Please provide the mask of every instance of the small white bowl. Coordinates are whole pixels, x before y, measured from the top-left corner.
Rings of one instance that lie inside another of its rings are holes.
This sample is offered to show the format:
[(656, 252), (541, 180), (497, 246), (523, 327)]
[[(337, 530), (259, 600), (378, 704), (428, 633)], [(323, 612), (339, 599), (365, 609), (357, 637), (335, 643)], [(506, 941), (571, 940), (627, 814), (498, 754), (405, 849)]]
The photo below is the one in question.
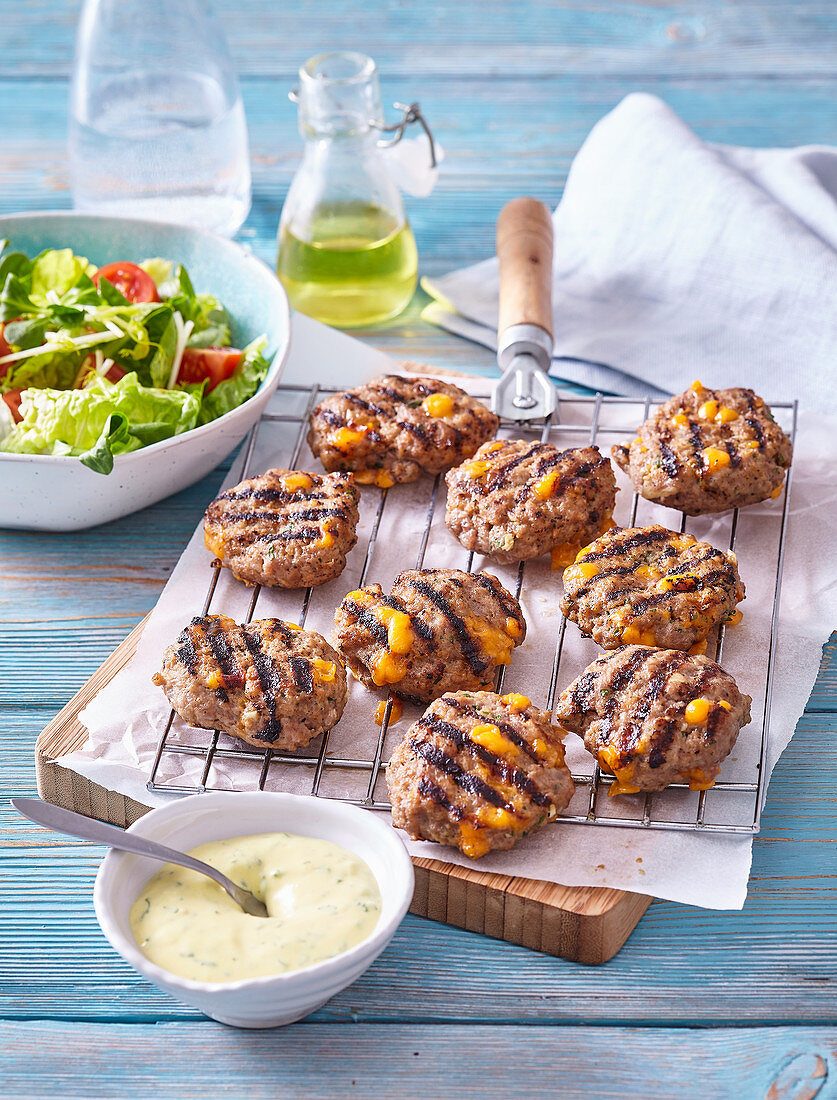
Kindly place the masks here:
[(221, 1023), (244, 1028), (264, 1028), (289, 1024), (316, 1010), (359, 977), (388, 945), (412, 901), (414, 885), (413, 867), (403, 843), (393, 828), (376, 814), (331, 800), (277, 793), (218, 793), (187, 796), (150, 812), (134, 824), (128, 831), (185, 851), (207, 842), (256, 834), (286, 832), (329, 840), (351, 850), (369, 865), (381, 891), (382, 907), (377, 926), (368, 938), (347, 951), (315, 965), (285, 974), (225, 983), (206, 983), (178, 977), (154, 964), (139, 950), (130, 926), (129, 913), (145, 882), (162, 867), (158, 861), (113, 850), (106, 855), (97, 875), (94, 891), (95, 910), (102, 931), (118, 953), (155, 985)]

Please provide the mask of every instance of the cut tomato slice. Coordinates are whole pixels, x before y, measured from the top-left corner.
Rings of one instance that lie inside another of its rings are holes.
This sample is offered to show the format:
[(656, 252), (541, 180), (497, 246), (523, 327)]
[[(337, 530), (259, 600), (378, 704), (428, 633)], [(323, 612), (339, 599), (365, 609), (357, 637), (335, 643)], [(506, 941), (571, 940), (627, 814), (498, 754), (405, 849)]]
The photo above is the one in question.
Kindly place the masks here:
[(139, 266), (127, 261), (116, 261), (103, 266), (92, 276), (92, 280), (98, 288), (100, 278), (105, 278), (126, 298), (133, 303), (156, 302), (160, 300), (154, 280)]
[(206, 392), (210, 392), (222, 381), (231, 377), (239, 365), (243, 354), (239, 349), (231, 348), (207, 347), (209, 348), (186, 348), (183, 354), (177, 379), (178, 383), (199, 383), (207, 379)]
[(20, 413), (21, 396), (24, 391), (20, 389), (14, 389), (2, 394), (2, 398), (10, 409), (15, 423), (21, 422), (23, 418)]
[(115, 363), (112, 363), (104, 376), (110, 383), (117, 383), (129, 373)]

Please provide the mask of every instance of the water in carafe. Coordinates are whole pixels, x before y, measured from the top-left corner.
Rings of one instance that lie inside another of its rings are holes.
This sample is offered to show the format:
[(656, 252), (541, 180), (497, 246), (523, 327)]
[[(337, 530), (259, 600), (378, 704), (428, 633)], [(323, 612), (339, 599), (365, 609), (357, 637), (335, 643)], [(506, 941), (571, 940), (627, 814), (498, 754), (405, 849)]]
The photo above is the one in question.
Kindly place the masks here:
[[(71, 96), (70, 163), (74, 204), (79, 210), (193, 224), (232, 236), (246, 218), (250, 203), (249, 153), (243, 105), (224, 40), (197, 0), (175, 5), (146, 0), (87, 0), (80, 23), (76, 68)], [(152, 30), (147, 19), (157, 16), (169, 22), (168, 30), (158, 22)], [(143, 47), (157, 38), (157, 51), (151, 58)]]

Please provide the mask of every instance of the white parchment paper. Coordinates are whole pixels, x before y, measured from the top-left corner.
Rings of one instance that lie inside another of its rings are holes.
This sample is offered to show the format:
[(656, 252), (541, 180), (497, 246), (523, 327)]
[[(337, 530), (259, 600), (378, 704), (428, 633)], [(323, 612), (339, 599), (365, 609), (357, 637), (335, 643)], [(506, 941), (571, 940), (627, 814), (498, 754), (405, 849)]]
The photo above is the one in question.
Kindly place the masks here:
[[(479, 861), (481, 869), (576, 885), (610, 886), (717, 909), (741, 908), (746, 896), (752, 845), (751, 837), (633, 829), (557, 822), (506, 853), (494, 853)], [(796, 450), (767, 758), (769, 772), (792, 735), (816, 677), (822, 646), (837, 615), (833, 538), (837, 437), (836, 422), (802, 411)], [(160, 667), (162, 652), (203, 604), (212, 570), (200, 529), (189, 543), (148, 622), (134, 659), (80, 715), (91, 736), (83, 749), (61, 759), (62, 765), (146, 804), (160, 804), (169, 796), (147, 791), (146, 783), (170, 708), (150, 678)], [(767, 659), (782, 498), (743, 510), (735, 543), (747, 592), (742, 625), (727, 631), (723, 663), (754, 701), (752, 722), (742, 733), (720, 776), (728, 782), (754, 783), (760, 748)], [(544, 560), (526, 565), (522, 601), (530, 633), (507, 669), (504, 689), (524, 692), (536, 705), (545, 706), (559, 625), (560, 580)], [(294, 343), (285, 383), (351, 384), (399, 366), (382, 354), (305, 318), (295, 318)], [(365, 580), (388, 586), (401, 569), (414, 567), (433, 487), (431, 478), (389, 492)], [(359, 581), (380, 495), (376, 489), (363, 489), (360, 540), (340, 578), (313, 591), (305, 625), (329, 636), (336, 605)], [(352, 682), (346, 712), (328, 740), (327, 760), (372, 760), (378, 731), (372, 718), (379, 696)], [(247, 473), (289, 464), (299, 426), (274, 422), (262, 425)], [(206, 781), (213, 788), (252, 790), (257, 786), (263, 758), (226, 757), (217, 753)], [(467, 554), (443, 526), (443, 484), (423, 562), (425, 567), (466, 567)], [(562, 690), (598, 653), (597, 647), (568, 623), (557, 685)], [(365, 798), (372, 770), (329, 765), (323, 771), (320, 794)], [(630, 436), (641, 418), (641, 405), (602, 406), (600, 447)], [(222, 570), (209, 610), (245, 618), (253, 592)], [(200, 781), (205, 761), (196, 755), (164, 753), (157, 776), (158, 783), (192, 785)], [(712, 790), (706, 799), (706, 821), (743, 821), (752, 810), (752, 796)], [(254, 617), (277, 616), (299, 622), (304, 593), (262, 589)], [(272, 763), (265, 789), (308, 793), (313, 777), (312, 765)], [(556, 440), (566, 446), (588, 441), (591, 410), (565, 396), (561, 417), (569, 426)], [(720, 546), (729, 546), (731, 515), (689, 520), (689, 531)], [(667, 792), (653, 797), (654, 817), (691, 815), (698, 794)], [(642, 817), (640, 796), (609, 799), (602, 793), (596, 802), (599, 816)], [(404, 839), (411, 853), (468, 865), (455, 849)], [(172, 744), (207, 746), (213, 734), (189, 728), (176, 718), (169, 739)], [(567, 736), (568, 763), (575, 774), (591, 774), (591, 760), (576, 735)], [(637, 523), (679, 524), (679, 514), (640, 501)], [(389, 730), (383, 760), (421, 711), (405, 705), (403, 718)], [(476, 559), (474, 568), (486, 567), (514, 592), (518, 569)], [(620, 485), (615, 520), (629, 523), (631, 496), (627, 481), (617, 472)], [(270, 413), (297, 412), (294, 399), (280, 392), (270, 404)], [(585, 814), (589, 788), (580, 786), (569, 812)], [(304, 445), (297, 466), (320, 469)], [(376, 799), (386, 800), (382, 776), (373, 788)], [(487, 392), (487, 381), (467, 385), (475, 392)], [(237, 462), (228, 482), (243, 475)], [(219, 749), (237, 744), (222, 735)], [(777, 418), (787, 425), (790, 414), (777, 410)], [(301, 755), (316, 755), (317, 742)], [(764, 394), (768, 402), (788, 395)]]

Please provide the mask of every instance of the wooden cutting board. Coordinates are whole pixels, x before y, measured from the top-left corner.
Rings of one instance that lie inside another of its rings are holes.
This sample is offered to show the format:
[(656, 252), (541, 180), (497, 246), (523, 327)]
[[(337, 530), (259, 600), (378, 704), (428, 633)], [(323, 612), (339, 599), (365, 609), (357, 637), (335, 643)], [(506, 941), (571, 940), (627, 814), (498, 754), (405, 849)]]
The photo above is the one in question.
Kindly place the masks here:
[[(597, 887), (566, 887), (539, 880), (495, 874), (424, 858), (414, 858), (416, 885), (410, 912), (585, 964), (602, 964), (618, 952), (651, 902), (651, 897), (620, 890)], [(36, 771), (39, 794), (44, 800), (125, 828), (151, 809), (144, 804), (110, 790), (61, 765), (61, 757), (83, 746), (88, 734), (78, 718), (79, 713), (132, 658), (144, 627), (145, 618), (128, 636), (40, 734), (36, 746)]]

